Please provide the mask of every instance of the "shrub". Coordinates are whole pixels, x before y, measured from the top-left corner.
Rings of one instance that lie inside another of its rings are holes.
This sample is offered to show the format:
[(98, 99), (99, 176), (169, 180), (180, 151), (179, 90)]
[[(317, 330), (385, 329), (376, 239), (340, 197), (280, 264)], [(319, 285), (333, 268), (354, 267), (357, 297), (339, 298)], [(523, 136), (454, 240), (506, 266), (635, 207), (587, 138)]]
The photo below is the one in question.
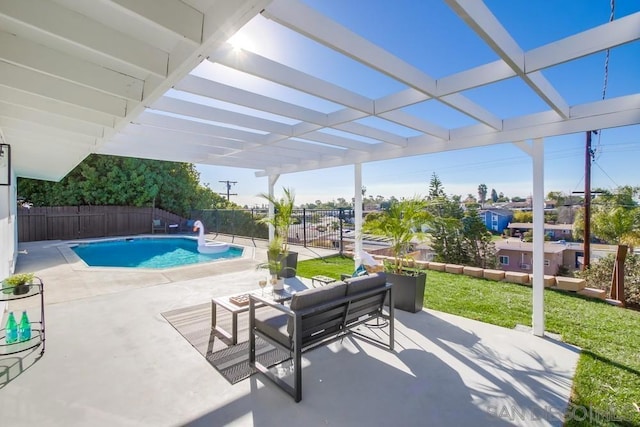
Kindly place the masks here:
[[(588, 287), (603, 289), (609, 293), (610, 291), (613, 271), (615, 260), (615, 255), (609, 255), (593, 263), (587, 271), (583, 272), (578, 272), (577, 276), (585, 279)], [(624, 281), (625, 303), (630, 306), (640, 307), (640, 255), (630, 254), (626, 258), (624, 267), (625, 277)]]

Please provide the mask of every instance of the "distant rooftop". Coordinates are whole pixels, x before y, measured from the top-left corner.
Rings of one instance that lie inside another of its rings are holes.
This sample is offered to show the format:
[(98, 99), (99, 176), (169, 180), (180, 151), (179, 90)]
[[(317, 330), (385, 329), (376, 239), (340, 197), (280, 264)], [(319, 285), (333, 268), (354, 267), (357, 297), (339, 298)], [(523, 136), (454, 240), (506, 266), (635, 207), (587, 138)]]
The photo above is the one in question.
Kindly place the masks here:
[[(533, 243), (513, 240), (497, 241), (495, 244), (496, 250), (517, 250), (527, 252), (533, 252)], [(560, 253), (568, 249), (575, 250), (583, 250), (583, 243), (558, 242), (545, 242), (544, 247), (544, 253)]]
[[(545, 230), (573, 230), (573, 224), (545, 224), (544, 226)], [(507, 228), (514, 229), (533, 229), (533, 223), (510, 223)]]

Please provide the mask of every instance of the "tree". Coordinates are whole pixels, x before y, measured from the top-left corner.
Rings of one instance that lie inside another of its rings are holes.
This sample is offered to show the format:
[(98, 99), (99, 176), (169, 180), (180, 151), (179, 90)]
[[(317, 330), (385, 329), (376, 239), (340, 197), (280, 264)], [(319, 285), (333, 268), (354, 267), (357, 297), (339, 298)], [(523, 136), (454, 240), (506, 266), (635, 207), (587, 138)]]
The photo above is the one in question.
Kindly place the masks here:
[(493, 203), (496, 203), (498, 200), (498, 194), (495, 189), (492, 189), (491, 192), (491, 199)]
[(492, 242), (492, 237), (478, 213), (477, 209), (473, 206), (469, 206), (462, 220), (462, 233), (468, 260), (468, 265), (484, 268), (495, 268), (497, 263), (496, 258), (495, 246)]
[[(640, 187), (623, 186), (618, 188), (615, 193), (605, 190), (597, 190), (602, 194), (592, 202), (591, 225), (591, 233), (596, 237), (609, 243), (625, 245), (634, 247), (640, 244), (640, 208), (635, 199), (640, 193)], [(584, 239), (584, 208), (577, 213), (573, 232), (575, 238)]]
[(472, 195), (474, 194), (469, 193), (467, 197), (463, 202), (466, 205), (464, 206), (468, 206), (472, 205), (475, 206), (479, 206), (477, 199)]
[(566, 200), (568, 196), (563, 192), (559, 191), (550, 191), (546, 196), (546, 200), (551, 200), (555, 201), (556, 205), (557, 206), (564, 205), (565, 201)]
[(478, 199), (481, 206), (482, 207), (484, 207), (484, 204), (486, 200), (487, 192), (487, 186), (484, 184), (480, 184), (478, 187)]
[(428, 197), (427, 210), (432, 215), (429, 222), (431, 237), (431, 245), (435, 252), (438, 261), (475, 266), (495, 266), (495, 255), (490, 235), (478, 214), (476, 206), (472, 204), (467, 206), (467, 214), (461, 209), (461, 196), (446, 197), (441, 183), (435, 176), (428, 194), (433, 195), (440, 194)]
[(426, 200), (432, 200), (441, 197), (445, 196), (445, 195), (442, 183), (434, 171), (431, 178), (429, 188), (429, 192)]
[(425, 207), (425, 202), (423, 198), (415, 195), (412, 199), (403, 199), (399, 202), (391, 204), (387, 210), (380, 212), (376, 212), (375, 215), (367, 216), (366, 220), (363, 225), (363, 231), (366, 232), (387, 237), (391, 239), (391, 248), (394, 258), (394, 265), (393, 272), (397, 274), (402, 274), (403, 259), (409, 249), (414, 238), (423, 239), (424, 234), (421, 230), (421, 226), (429, 220), (430, 216)]
[(513, 220), (513, 222), (520, 223), (532, 223), (533, 221), (533, 213), (530, 211), (514, 211)]
[(227, 200), (211, 190), (207, 184), (200, 186), (198, 173), (193, 164), (92, 154), (83, 161), (59, 182), (54, 182), (20, 178), (18, 182), (18, 195), (36, 206), (92, 205), (154, 206), (188, 217), (191, 210), (225, 207), (228, 205)]

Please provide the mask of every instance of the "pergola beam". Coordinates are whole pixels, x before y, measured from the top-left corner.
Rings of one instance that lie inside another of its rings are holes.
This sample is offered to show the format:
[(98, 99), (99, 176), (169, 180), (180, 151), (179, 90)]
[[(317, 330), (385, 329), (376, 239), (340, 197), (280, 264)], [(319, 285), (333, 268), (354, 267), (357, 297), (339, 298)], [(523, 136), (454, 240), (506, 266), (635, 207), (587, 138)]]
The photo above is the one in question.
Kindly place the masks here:
[(13, 64), (51, 76), (88, 87), (109, 94), (135, 101), (141, 101), (143, 92), (144, 84), (142, 80), (117, 72), (96, 64), (56, 50), (48, 48), (42, 45), (5, 32), (0, 32), (0, 59)]
[(181, 1), (171, 0), (109, 0), (119, 5), (125, 10), (129, 11), (139, 17), (142, 17), (163, 30), (169, 31), (178, 37), (188, 40), (194, 45), (198, 45), (202, 42), (202, 38), (204, 21), (204, 15), (200, 12)]
[(52, 47), (64, 52), (77, 53), (80, 49), (83, 55), (92, 57), (96, 63), (107, 63), (114, 61), (125, 67), (130, 67), (136, 69), (139, 77), (150, 73), (162, 78), (167, 76), (169, 54), (157, 48), (139, 41), (134, 40), (124, 34), (90, 18), (50, 1), (38, 0), (8, 1), (2, 1), (0, 20), (4, 21), (10, 32), (20, 35), (27, 33), (35, 39), (42, 39), (46, 36), (48, 42), (53, 44)]
[(53, 77), (28, 69), (23, 68), (6, 62), (0, 62), (0, 84), (26, 92), (57, 100), (117, 117), (125, 117), (127, 109), (127, 100), (64, 80)]
[[(436, 80), (422, 71), (385, 50), (363, 38), (298, 1), (288, 0), (276, 0), (267, 7), (261, 14), (324, 45), (389, 76), (429, 96), (435, 96), (437, 92)], [(499, 119), (475, 103), (460, 95), (455, 97), (440, 100), (446, 104), (499, 130)]]
[(526, 83), (555, 111), (562, 117), (566, 119), (569, 113), (569, 108), (567, 104), (542, 74), (538, 73), (530, 75), (525, 72), (525, 53), (483, 2), (472, 0), (446, 0), (455, 12), (503, 59), (522, 79)]

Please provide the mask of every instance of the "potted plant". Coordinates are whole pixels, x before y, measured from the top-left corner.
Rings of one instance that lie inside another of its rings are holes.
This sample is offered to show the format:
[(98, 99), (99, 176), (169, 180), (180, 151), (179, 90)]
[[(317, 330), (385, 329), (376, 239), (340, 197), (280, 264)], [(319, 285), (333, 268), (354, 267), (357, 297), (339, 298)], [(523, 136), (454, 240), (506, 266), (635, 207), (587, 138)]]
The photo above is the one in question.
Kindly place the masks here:
[(284, 284), (284, 280), (280, 274), (283, 269), (282, 260), (282, 241), (280, 237), (274, 237), (269, 243), (267, 250), (267, 262), (259, 264), (256, 268), (264, 268), (269, 270), (271, 277), (271, 284), (274, 289), (282, 289)]
[(15, 274), (7, 278), (3, 281), (3, 293), (8, 294), (20, 295), (28, 293), (32, 282), (35, 277), (33, 273), (18, 273), (20, 274)]
[(386, 266), (388, 281), (394, 284), (395, 300), (395, 308), (415, 313), (422, 310), (426, 280), (426, 273), (420, 271), (405, 269), (410, 257), (406, 254), (410, 252), (413, 240), (423, 240), (424, 234), (421, 230), (423, 224), (429, 220), (430, 216), (426, 209), (426, 202), (417, 195), (410, 199), (406, 199), (393, 203), (385, 211), (370, 214), (363, 225), (363, 232), (384, 236), (391, 239), (391, 249), (393, 256), (393, 263)]
[(293, 212), (295, 200), (295, 195), (292, 189), (287, 188), (283, 188), (284, 195), (280, 199), (265, 193), (258, 195), (265, 199), (274, 206), (274, 215), (265, 217), (260, 221), (274, 227), (274, 239), (270, 242), (268, 252), (269, 261), (274, 269), (279, 264), (278, 277), (286, 278), (295, 277), (297, 266), (298, 253), (290, 251), (288, 246), (289, 230), (293, 222)]

